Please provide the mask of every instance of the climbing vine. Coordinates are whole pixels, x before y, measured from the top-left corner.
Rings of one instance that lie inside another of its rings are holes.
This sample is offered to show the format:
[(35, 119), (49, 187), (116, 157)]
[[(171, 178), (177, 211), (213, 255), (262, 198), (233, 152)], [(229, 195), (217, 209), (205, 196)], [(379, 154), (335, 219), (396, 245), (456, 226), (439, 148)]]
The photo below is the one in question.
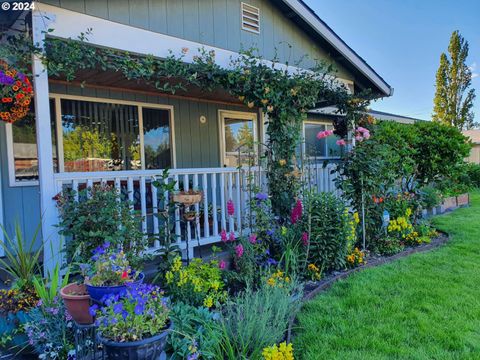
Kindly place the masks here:
[(118, 72), (128, 79), (150, 84), (160, 91), (173, 94), (180, 90), (187, 91), (189, 86), (195, 86), (207, 92), (222, 88), (250, 108), (259, 107), (268, 118), (267, 134), (268, 138), (266, 158), (269, 189), (275, 213), (283, 217), (288, 214), (298, 193), (301, 174), (297, 168), (295, 154), (301, 139), (301, 127), (308, 110), (323, 106), (334, 105), (343, 116), (335, 121), (335, 134), (346, 139), (349, 130), (354, 128), (368, 102), (368, 98), (351, 95), (344, 86), (337, 82), (332, 74), (332, 68), (321, 63), (308, 70), (289, 67), (274, 61), (267, 61), (259, 56), (254, 49), (242, 52), (237, 58), (232, 58), (227, 70), (215, 63), (215, 52), (199, 49), (192, 62), (188, 63), (184, 59), (191, 49), (183, 48), (180, 54), (171, 53), (168, 57), (160, 59), (151, 55), (141, 56), (122, 51), (97, 47), (88, 42), (89, 31), (80, 34), (77, 39), (59, 39), (47, 36), (45, 46), (34, 45), (27, 36), (16, 36), (8, 39), (0, 54), (8, 62), (13, 61), (17, 67), (23, 66), (23, 72), (28, 74), (32, 54), (40, 57), (46, 66), (50, 76), (62, 76), (68, 81), (74, 80), (79, 70), (97, 69)]

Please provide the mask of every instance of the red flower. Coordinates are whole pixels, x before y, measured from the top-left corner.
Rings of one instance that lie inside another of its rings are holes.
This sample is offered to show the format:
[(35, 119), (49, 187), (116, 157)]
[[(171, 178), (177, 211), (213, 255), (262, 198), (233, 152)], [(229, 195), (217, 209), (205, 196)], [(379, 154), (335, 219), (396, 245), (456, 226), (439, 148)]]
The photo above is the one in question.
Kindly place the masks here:
[(127, 279), (128, 277), (128, 272), (127, 271), (123, 271), (122, 275), (121, 276), (122, 279)]

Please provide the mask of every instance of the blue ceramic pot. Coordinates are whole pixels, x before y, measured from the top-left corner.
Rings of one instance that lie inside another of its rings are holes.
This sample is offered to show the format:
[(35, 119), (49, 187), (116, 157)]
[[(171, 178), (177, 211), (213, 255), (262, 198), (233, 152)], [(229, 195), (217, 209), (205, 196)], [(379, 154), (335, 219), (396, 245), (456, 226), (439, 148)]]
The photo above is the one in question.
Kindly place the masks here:
[[(126, 289), (126, 285), (110, 286), (95, 286), (87, 284), (86, 283), (86, 287), (91, 299), (99, 303), (101, 303), (102, 298), (107, 295), (115, 295), (119, 294)], [(145, 275), (142, 273), (140, 273), (136, 280), (130, 284), (140, 284), (143, 282)]]
[(115, 342), (102, 338), (101, 334), (98, 335), (99, 340), (104, 346), (106, 355), (109, 360), (122, 360), (126, 359), (133, 360), (144, 360), (157, 359), (161, 358), (166, 346), (168, 334), (172, 328), (172, 323), (171, 321), (168, 328), (159, 334), (149, 338), (140, 341), (130, 342)]

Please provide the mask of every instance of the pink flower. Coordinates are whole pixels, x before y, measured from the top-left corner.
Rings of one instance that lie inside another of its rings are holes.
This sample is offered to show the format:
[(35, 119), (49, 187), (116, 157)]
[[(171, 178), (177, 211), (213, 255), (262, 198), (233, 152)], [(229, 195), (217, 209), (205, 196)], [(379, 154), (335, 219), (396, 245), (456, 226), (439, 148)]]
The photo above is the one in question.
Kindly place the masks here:
[(362, 142), (363, 138), (361, 135), (356, 135), (355, 138), (355, 140), (360, 142), (361, 140)]
[(336, 141), (336, 144), (339, 146), (344, 146), (346, 145), (346, 141), (344, 139), (340, 139)]
[(235, 209), (233, 201), (230, 199), (229, 201), (228, 199), (227, 206), (227, 212), (229, 216), (233, 216), (235, 212)]
[(307, 246), (309, 242), (309, 234), (307, 232), (303, 232), (302, 237), (302, 242), (304, 246)]
[(218, 267), (222, 270), (226, 268), (226, 262), (223, 260), (221, 260), (218, 265)]
[(222, 242), (226, 242), (227, 240), (227, 234), (225, 230), (222, 230), (220, 234)]
[(324, 131), (318, 132), (316, 136), (319, 140), (327, 137), (333, 135), (333, 130), (326, 130)]
[(256, 234), (253, 233), (249, 235), (249, 242), (252, 244), (256, 244), (257, 237)]
[(242, 244), (240, 244), (235, 247), (235, 252), (237, 257), (240, 258), (242, 257), (244, 252), (244, 248), (243, 248)]
[(363, 135), (364, 139), (366, 139), (366, 140), (370, 138), (370, 132), (368, 131), (364, 132)]
[(303, 208), (301, 200), (297, 200), (297, 201), (294, 208), (293, 209), (291, 215), (291, 220), (292, 224), (295, 224), (302, 216)]
[(233, 241), (232, 242), (236, 240), (235, 235), (236, 234), (232, 231), (231, 233), (230, 231), (229, 237), (229, 241)]
[(363, 134), (363, 133), (368, 132), (369, 132), (369, 130), (365, 128), (358, 126), (360, 127), (357, 127), (356, 131), (357, 131)]

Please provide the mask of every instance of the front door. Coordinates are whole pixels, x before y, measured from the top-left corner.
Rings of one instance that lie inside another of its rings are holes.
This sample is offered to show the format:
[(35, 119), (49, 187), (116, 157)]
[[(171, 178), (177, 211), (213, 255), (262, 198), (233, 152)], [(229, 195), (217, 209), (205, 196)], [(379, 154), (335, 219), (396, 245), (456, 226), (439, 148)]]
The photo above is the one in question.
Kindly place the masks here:
[(221, 165), (225, 167), (236, 167), (240, 165), (247, 165), (255, 162), (256, 157), (258, 140), (257, 135), (257, 114), (248, 112), (228, 111), (220, 110), (220, 121)]

